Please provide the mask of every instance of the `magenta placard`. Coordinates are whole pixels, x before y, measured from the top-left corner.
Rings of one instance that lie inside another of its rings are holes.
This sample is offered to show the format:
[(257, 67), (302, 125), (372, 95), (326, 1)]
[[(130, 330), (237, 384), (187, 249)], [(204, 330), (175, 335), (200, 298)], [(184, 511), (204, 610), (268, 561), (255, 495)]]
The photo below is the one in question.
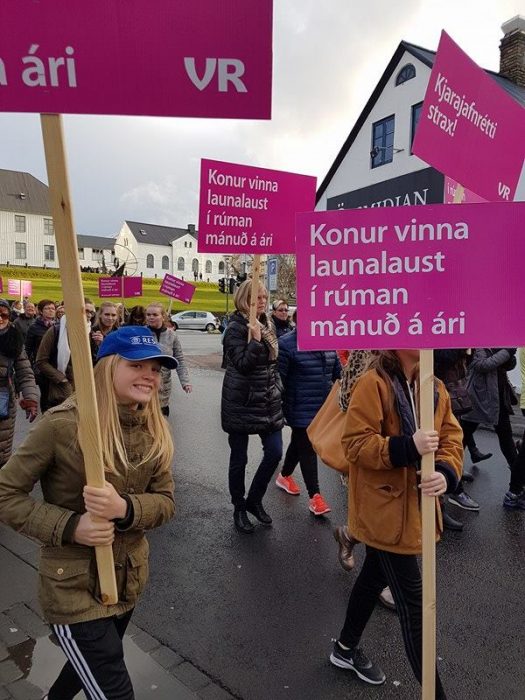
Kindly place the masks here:
[(488, 201), (512, 201), (525, 160), (525, 110), (502, 88), (467, 56), (443, 30), (428, 86), (412, 149), (415, 154), (431, 165)]
[(142, 277), (138, 276), (137, 277), (133, 276), (128, 277), (124, 275), (123, 280), (123, 297), (126, 298), (138, 297), (142, 296)]
[(444, 183), (444, 193), (443, 204), (459, 204), (482, 203), (487, 201), (470, 190), (464, 187), (461, 196), (460, 201), (454, 201), (454, 200), (459, 183), (447, 176), (445, 176)]
[(163, 280), (159, 291), (164, 294), (172, 298), (177, 299), (189, 304), (193, 297), (195, 290), (195, 286), (181, 279), (167, 273)]
[(315, 205), (316, 177), (224, 162), (203, 159), (201, 165), (198, 252), (270, 254), (294, 253), (295, 249), (294, 234), (296, 213), (313, 210)]
[(3, 280), (4, 279), (0, 278), (0, 293), (3, 293)]
[(79, 0), (2, 0), (0, 7), (0, 111), (140, 115), (266, 119), (271, 118), (272, 68), (272, 0), (199, 0), (195, 3), (182, 0), (109, 0), (90, 2)]
[(99, 278), (98, 283), (98, 296), (101, 298), (118, 298), (122, 297), (122, 277), (113, 277)]
[(525, 345), (525, 276), (522, 269), (525, 256), (525, 202), (452, 205), (434, 205), (304, 213), (297, 216), (298, 345), (301, 350), (486, 347), (514, 347)]

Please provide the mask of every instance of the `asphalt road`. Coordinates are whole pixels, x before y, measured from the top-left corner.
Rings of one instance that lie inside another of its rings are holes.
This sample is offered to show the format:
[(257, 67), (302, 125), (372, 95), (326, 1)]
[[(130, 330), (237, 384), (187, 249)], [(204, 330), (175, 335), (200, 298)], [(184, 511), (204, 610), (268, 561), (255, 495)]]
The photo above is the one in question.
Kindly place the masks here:
[[(151, 549), (150, 583), (135, 614), (137, 624), (207, 673), (233, 695), (244, 700), (332, 700), (341, 699), (413, 700), (421, 696), (404, 654), (397, 616), (378, 606), (362, 639), (363, 648), (386, 670), (387, 683), (377, 688), (362, 683), (350, 672), (334, 668), (328, 660), (333, 640), (340, 631), (355, 572), (346, 573), (339, 567), (332, 526), (346, 521), (346, 495), (336, 473), (320, 465), (321, 490), (333, 509), (327, 517), (315, 519), (308, 511), (306, 493), (291, 498), (271, 484), (264, 504), (275, 521), (270, 530), (259, 526), (251, 537), (234, 531), (227, 487), (228, 444), (220, 427), (221, 353), (220, 336), (185, 330), (179, 333), (191, 372), (194, 392), (187, 397), (175, 379), (170, 420), (176, 445), (175, 470), (177, 516), (171, 523), (149, 534)], [(478, 515), (451, 506), (449, 511), (465, 523), (464, 533), (447, 532), (437, 551), (438, 581), (438, 662), (449, 700), (523, 700), (525, 696), (524, 632), (525, 568), (525, 513), (508, 513), (500, 506), (509, 476), (492, 433), (481, 431), (477, 436), (479, 447), (496, 455), (478, 468), (476, 481), (467, 489), (482, 505)], [(250, 476), (261, 455), (257, 437), (250, 444)], [(27, 422), (18, 418), (17, 441), (26, 432)], [(358, 565), (363, 555), (357, 548)]]
[[(306, 492), (292, 498), (271, 485), (264, 505), (275, 520), (272, 529), (258, 528), (253, 536), (240, 535), (234, 530), (227, 486), (228, 445), (220, 426), (220, 337), (188, 331), (181, 333), (182, 345), (192, 366), (193, 394), (185, 396), (178, 386), (173, 395), (171, 422), (176, 443), (175, 474), (177, 517), (169, 525), (151, 533), (151, 576), (149, 588), (136, 612), (137, 623), (221, 683), (231, 693), (245, 700), (326, 700), (345, 697), (409, 700), (421, 696), (403, 651), (398, 621), (395, 614), (378, 607), (361, 642), (366, 651), (383, 667), (388, 677), (385, 685), (378, 688), (365, 685), (348, 672), (332, 667), (328, 660), (333, 638), (337, 636), (343, 621), (348, 595), (356, 575), (339, 569), (331, 527), (346, 520), (346, 495), (335, 472), (320, 466), (321, 490), (333, 508), (328, 517), (316, 519), (308, 512)], [(479, 432), (478, 446), (497, 455), (478, 468), (476, 482), (467, 490), (482, 504), (479, 515), (451, 507), (451, 512), (466, 524), (463, 533), (447, 533), (438, 548), (438, 652), (440, 669), (450, 700), (522, 700), (525, 696), (523, 601), (525, 597), (525, 513), (508, 513), (500, 506), (509, 478), (492, 433)], [(250, 448), (250, 475), (261, 456), (257, 437), (253, 437)]]

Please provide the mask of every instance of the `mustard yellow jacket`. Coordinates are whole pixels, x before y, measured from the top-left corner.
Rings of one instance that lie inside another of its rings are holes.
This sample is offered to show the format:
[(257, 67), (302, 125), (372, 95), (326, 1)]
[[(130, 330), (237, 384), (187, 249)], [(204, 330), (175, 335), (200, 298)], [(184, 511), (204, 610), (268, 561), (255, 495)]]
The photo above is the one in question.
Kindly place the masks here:
[[(404, 435), (397, 397), (392, 382), (387, 382), (374, 370), (369, 370), (359, 380), (354, 389), (346, 417), (342, 440), (349, 467), (349, 529), (358, 540), (375, 548), (401, 554), (416, 554), (421, 552), (422, 537), (419, 480), (417, 474), (419, 467), (417, 457), (413, 459), (414, 445), (409, 445), (411, 435)], [(442, 382), (436, 379), (437, 399), (435, 408), (434, 425), (440, 436), (439, 447), (435, 455), (436, 469), (446, 475), (449, 491), (454, 490), (461, 475), (463, 458), (462, 431), (451, 410), (450, 398)], [(443, 529), (439, 502), (436, 498), (436, 541)], [(411, 453), (411, 463), (402, 463), (407, 452)]]

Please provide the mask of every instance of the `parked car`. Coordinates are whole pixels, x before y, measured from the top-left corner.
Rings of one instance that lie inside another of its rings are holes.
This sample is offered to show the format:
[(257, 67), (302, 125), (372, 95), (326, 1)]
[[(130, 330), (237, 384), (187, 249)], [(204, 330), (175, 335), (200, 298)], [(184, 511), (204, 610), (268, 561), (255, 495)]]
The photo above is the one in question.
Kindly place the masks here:
[(192, 329), (206, 331), (213, 331), (217, 329), (218, 325), (218, 320), (212, 313), (203, 311), (195, 311), (187, 311), (179, 312), (171, 316), (171, 319), (175, 329)]

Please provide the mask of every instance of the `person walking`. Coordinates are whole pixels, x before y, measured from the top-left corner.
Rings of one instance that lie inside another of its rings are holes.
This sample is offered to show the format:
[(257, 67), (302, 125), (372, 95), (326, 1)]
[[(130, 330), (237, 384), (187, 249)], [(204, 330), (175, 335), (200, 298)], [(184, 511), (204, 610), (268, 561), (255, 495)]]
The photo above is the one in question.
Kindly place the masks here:
[(271, 318), (274, 324), (276, 333), (278, 339), (283, 335), (290, 332), (294, 327), (290, 320), (288, 303), (284, 300), (280, 299), (273, 302), (272, 307), (272, 313)]
[[(235, 311), (231, 317), (223, 338), (223, 366), (225, 370), (221, 400), (221, 427), (228, 435), (230, 450), (229, 471), (228, 475), (231, 500), (234, 507), (234, 525), (241, 533), (250, 534), (255, 529), (247, 514), (251, 513), (258, 521), (267, 526), (271, 525), (272, 519), (262, 505), (264, 495), (282, 456), (282, 428), (284, 424), (281, 395), (282, 384), (277, 367), (278, 355), (278, 342), (270, 320), (266, 316), (268, 293), (264, 286), (259, 284), (254, 324), (249, 322), (252, 280), (246, 280), (237, 289), (234, 298)], [(263, 457), (257, 469), (246, 497), (245, 492), (245, 475), (248, 458), (249, 435), (258, 434), (262, 443)]]
[(26, 338), (29, 327), (33, 324), (36, 319), (36, 307), (34, 303), (28, 301), (25, 304), (23, 313), (22, 313), (13, 321), (13, 325), (21, 332), (24, 342), (25, 343)]
[[(166, 324), (167, 318), (166, 312), (163, 304), (158, 301), (149, 305), (146, 309), (146, 320), (147, 326), (156, 338), (164, 353), (171, 355), (176, 358), (177, 362), (176, 369), (181, 386), (184, 392), (188, 394), (192, 392), (192, 386), (190, 382), (189, 372), (187, 367), (179, 338), (177, 332), (172, 328), (168, 328)], [(171, 371), (165, 367), (162, 372), (161, 381), (161, 386), (159, 394), (162, 412), (165, 416), (169, 416), (169, 403), (172, 385), (171, 380)]]
[(107, 335), (119, 328), (120, 322), (117, 305), (111, 302), (103, 302), (100, 306), (96, 314), (91, 330), (91, 336), (98, 348)]
[[(161, 413), (158, 398), (161, 366), (175, 368), (176, 360), (162, 351), (146, 328), (127, 326), (107, 336), (101, 344), (95, 369), (95, 385), (101, 429), (105, 482), (102, 487), (85, 486), (84, 455), (79, 446), (79, 420), (76, 397), (72, 395), (62, 404), (49, 410), (36, 425), (0, 473), (0, 520), (26, 535), (40, 541), (39, 594), (44, 615), (68, 660), (46, 696), (50, 700), (72, 700), (82, 689), (89, 700), (131, 700), (135, 697), (124, 658), (123, 636), (148, 577), (148, 545), (144, 532), (168, 521), (174, 514), (173, 485), (171, 473), (173, 445), (168, 426)], [(102, 601), (96, 573), (95, 546), (113, 546), (118, 602), (109, 606)], [(30, 495), (37, 480), (41, 482), (43, 497), (40, 501)]]
[[(300, 489), (292, 475), (298, 463), (309, 495), (309, 509), (315, 516), (322, 516), (332, 510), (320, 493), (318, 475), (317, 456), (307, 434), (307, 429), (328, 395), (333, 384), (341, 375), (341, 366), (335, 351), (317, 352), (300, 352), (297, 347), (297, 330), (295, 329), (279, 337), (279, 371), (283, 384), (283, 411), (286, 424), (291, 427), (291, 440), (286, 453), (282, 469), (275, 482), (280, 489), (291, 495), (300, 495)], [(293, 324), (297, 323), (297, 310), (293, 315)]]
[[(480, 423), (494, 426), (501, 450), (509, 468), (513, 468), (517, 455), (510, 422), (510, 416), (513, 412), (512, 403), (514, 396), (506, 373), (516, 366), (516, 348), (476, 348), (468, 368), (468, 392), (473, 408), (463, 416), (461, 423), (466, 444)], [(449, 503), (467, 510), (479, 510), (479, 505), (461, 490), (449, 496)]]
[[(35, 369), (39, 376), (46, 380), (41, 386), (46, 388), (41, 395), (41, 408), (43, 412), (54, 406), (58, 405), (72, 394), (74, 390), (74, 383), (73, 370), (67, 330), (67, 318), (64, 314), (58, 323), (48, 329), (41, 342), (38, 350), (35, 365)], [(98, 348), (90, 333), (91, 323), (95, 310), (94, 303), (88, 298), (84, 298), (84, 309), (86, 316), (86, 332), (89, 336), (92, 363), (95, 364)]]
[(0, 299), (0, 469), (7, 462), (11, 454), (14, 434), (17, 409), (17, 399), (21, 392), (23, 398), (19, 401), (21, 408), (25, 410), (27, 417), (31, 423), (37, 415), (38, 399), (38, 393), (33, 372), (24, 349), (24, 343), (21, 333), (10, 321), (10, 306), (6, 300)]
[[(422, 536), (420, 498), (437, 498), (448, 490), (454, 490), (461, 474), (463, 454), (461, 429), (451, 410), (450, 399), (443, 384), (437, 379), (435, 387), (434, 430), (421, 430), (416, 404), (419, 391), (419, 350), (414, 350), (382, 351), (372, 359), (370, 369), (359, 380), (354, 387), (346, 417), (342, 441), (349, 464), (349, 529), (351, 534), (366, 545), (366, 557), (349, 599), (344, 625), (331, 653), (330, 660), (337, 667), (353, 671), (361, 679), (372, 684), (384, 683), (386, 676), (377, 664), (369, 660), (359, 645), (380, 591), (388, 584), (394, 599), (408, 659), (417, 679), (421, 683), (422, 667), (422, 583), (416, 556), (421, 553)], [(420, 474), (420, 457), (428, 453), (435, 454), (435, 471), (423, 478)], [(444, 700), (446, 695), (436, 670), (436, 699)], [(442, 529), (440, 507), (436, 500), (436, 541)]]
[(35, 320), (28, 329), (25, 341), (25, 349), (31, 366), (34, 367), (39, 346), (43, 336), (46, 332), (55, 322), (56, 308), (54, 302), (48, 299), (43, 299), (37, 305), (38, 314)]

